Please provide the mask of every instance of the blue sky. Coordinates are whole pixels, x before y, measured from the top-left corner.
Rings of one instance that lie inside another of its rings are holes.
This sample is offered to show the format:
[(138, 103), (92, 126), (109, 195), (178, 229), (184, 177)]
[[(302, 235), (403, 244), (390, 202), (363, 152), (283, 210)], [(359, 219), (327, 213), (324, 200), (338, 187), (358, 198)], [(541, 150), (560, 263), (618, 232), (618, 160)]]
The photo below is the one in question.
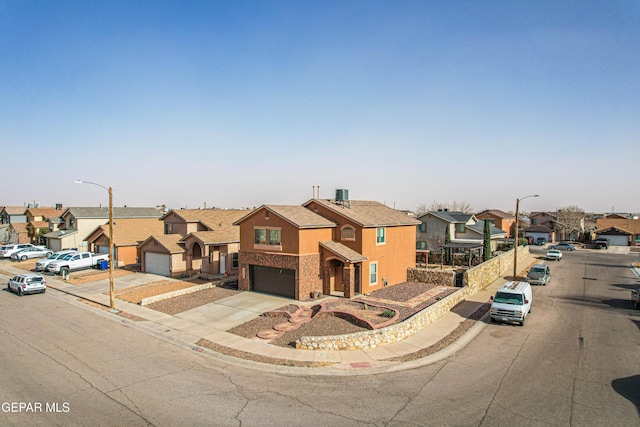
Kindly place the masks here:
[(352, 199), (377, 200), (404, 210), (432, 202), (465, 201), (478, 210), (489, 208), (514, 210), (516, 198), (539, 192), (540, 198), (523, 201), (523, 210), (549, 210), (575, 204), (589, 211), (640, 211), (640, 198), (637, 194), (640, 147), (640, 1), (274, 1), (0, 1), (0, 147), (5, 175), (0, 205), (20, 205), (31, 200), (75, 206), (107, 203), (106, 193), (95, 187), (71, 184), (75, 178), (114, 187), (114, 205), (189, 207), (251, 207), (263, 204), (299, 204), (313, 197), (313, 185), (321, 186), (321, 197), (332, 198), (336, 188), (348, 188)]

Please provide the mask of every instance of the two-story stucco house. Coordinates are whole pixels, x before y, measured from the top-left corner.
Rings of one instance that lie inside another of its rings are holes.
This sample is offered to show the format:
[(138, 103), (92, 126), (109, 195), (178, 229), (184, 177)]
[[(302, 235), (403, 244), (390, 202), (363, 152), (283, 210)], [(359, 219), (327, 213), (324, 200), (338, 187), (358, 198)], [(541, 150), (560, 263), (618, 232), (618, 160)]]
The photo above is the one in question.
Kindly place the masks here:
[(313, 199), (300, 206), (263, 205), (235, 223), (240, 226), (240, 259), (239, 288), (286, 296), (300, 300), (308, 300), (313, 292), (336, 295), (343, 295), (348, 298), (406, 281), (408, 267), (415, 267), (415, 238), (418, 221), (401, 212), (374, 201), (358, 201)]
[(475, 215), (478, 220), (486, 220), (490, 222), (494, 226), (502, 230), (507, 233), (509, 237), (513, 238), (515, 231), (515, 215), (513, 215), (497, 209), (491, 210), (486, 210)]
[(44, 207), (37, 207), (28, 208), (25, 212), (27, 220), (27, 225), (26, 225), (28, 237), (30, 242), (37, 245), (46, 244), (46, 240), (43, 236), (50, 231), (50, 224), (48, 220), (50, 218), (59, 218), (63, 212), (61, 204), (57, 207), (52, 207), (48, 208)]

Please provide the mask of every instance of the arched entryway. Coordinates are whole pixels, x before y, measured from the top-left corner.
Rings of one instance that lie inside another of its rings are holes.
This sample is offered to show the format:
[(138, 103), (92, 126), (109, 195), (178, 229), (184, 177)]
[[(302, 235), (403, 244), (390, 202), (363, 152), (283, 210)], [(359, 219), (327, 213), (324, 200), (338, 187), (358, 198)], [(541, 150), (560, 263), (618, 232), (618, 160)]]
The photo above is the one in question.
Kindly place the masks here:
[(187, 268), (193, 271), (197, 271), (201, 270), (202, 264), (203, 251), (202, 248), (198, 242), (194, 242), (190, 252), (191, 256), (191, 266)]

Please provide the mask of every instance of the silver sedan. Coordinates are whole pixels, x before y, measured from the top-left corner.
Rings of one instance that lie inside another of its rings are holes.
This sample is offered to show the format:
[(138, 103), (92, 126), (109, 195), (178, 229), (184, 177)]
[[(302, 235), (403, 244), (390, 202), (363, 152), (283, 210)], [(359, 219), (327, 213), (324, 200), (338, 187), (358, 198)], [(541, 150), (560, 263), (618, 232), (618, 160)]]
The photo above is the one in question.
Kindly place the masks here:
[(37, 258), (42, 258), (50, 256), (54, 252), (51, 250), (46, 248), (30, 247), (31, 248), (26, 248), (12, 254), (11, 257), (12, 260), (19, 260), (24, 261), (28, 259)]

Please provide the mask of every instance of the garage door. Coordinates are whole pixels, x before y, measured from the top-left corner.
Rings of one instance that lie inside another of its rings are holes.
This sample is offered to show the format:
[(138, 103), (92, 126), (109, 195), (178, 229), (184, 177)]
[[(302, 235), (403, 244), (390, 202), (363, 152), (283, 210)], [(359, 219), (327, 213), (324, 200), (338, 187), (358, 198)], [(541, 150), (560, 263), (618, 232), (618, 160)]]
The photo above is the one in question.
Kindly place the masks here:
[(269, 267), (250, 265), (251, 290), (293, 298), (295, 298), (295, 271), (290, 269), (282, 269)]
[(107, 246), (98, 246), (97, 248), (97, 252), (103, 254), (108, 254), (109, 252), (109, 247)]
[(609, 240), (610, 247), (611, 246), (627, 246), (630, 244), (628, 243), (629, 239), (628, 236), (605, 235), (604, 235), (600, 237), (604, 237)]
[(165, 276), (170, 276), (170, 256), (165, 254), (159, 254), (155, 253), (145, 252), (145, 272)]

